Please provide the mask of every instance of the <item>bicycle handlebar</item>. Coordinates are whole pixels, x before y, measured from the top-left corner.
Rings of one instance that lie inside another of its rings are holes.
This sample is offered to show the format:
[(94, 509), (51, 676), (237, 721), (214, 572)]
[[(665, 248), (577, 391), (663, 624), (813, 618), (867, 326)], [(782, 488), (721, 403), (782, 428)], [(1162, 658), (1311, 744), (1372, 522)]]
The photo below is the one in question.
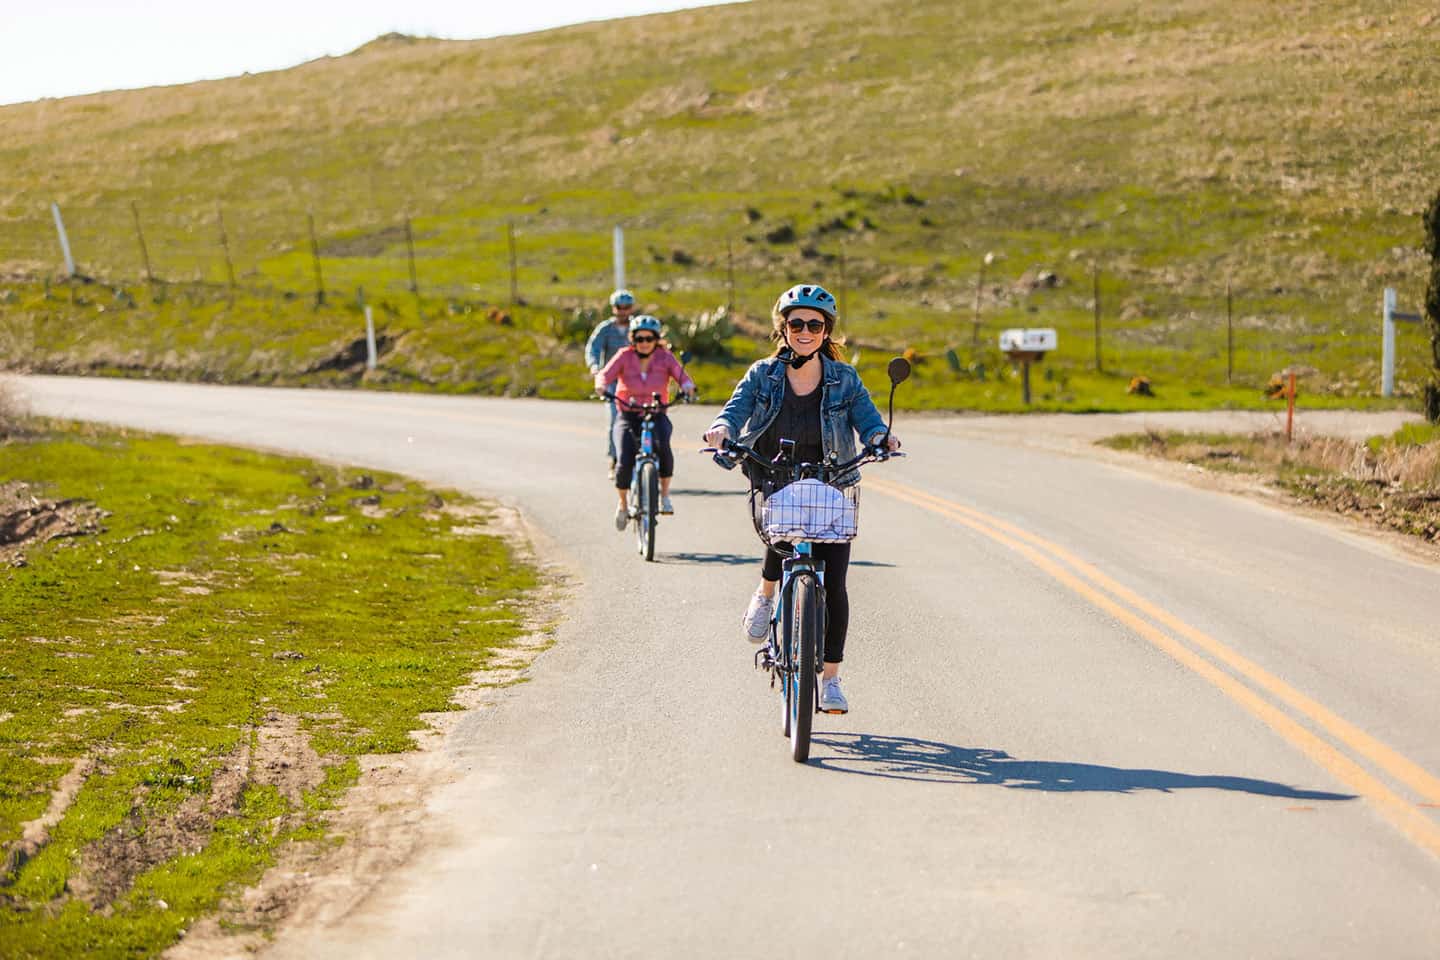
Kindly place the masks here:
[(856, 457), (844, 463), (798, 463), (782, 460), (768, 461), (758, 455), (752, 448), (724, 437), (719, 447), (704, 447), (698, 452), (713, 454), (717, 459), (723, 456), (735, 461), (745, 460), (755, 465), (772, 478), (788, 472), (798, 479), (809, 469), (814, 471), (824, 483), (870, 463), (881, 462), (896, 457), (906, 457), (904, 453), (889, 450), (883, 446), (867, 444)]
[[(612, 400), (636, 412), (645, 412), (649, 411), (662, 412), (673, 406), (675, 402), (660, 401), (658, 393), (652, 393), (652, 400), (648, 402), (639, 402), (630, 397), (622, 398), (612, 391), (596, 391), (601, 399)], [(682, 393), (680, 402), (687, 403), (693, 402), (692, 396)]]

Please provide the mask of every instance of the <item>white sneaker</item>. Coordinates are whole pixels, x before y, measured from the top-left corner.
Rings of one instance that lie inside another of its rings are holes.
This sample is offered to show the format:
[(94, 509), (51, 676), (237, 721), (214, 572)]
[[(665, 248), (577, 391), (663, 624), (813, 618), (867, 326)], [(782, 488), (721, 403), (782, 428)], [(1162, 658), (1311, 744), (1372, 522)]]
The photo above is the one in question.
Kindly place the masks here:
[(742, 620), (742, 624), (747, 640), (754, 644), (764, 643), (769, 633), (771, 616), (773, 611), (773, 599), (758, 591), (752, 597)]
[(839, 676), (823, 679), (819, 707), (821, 711), (830, 714), (846, 714), (849, 708), (848, 702), (841, 688)]
[(627, 527), (629, 520), (628, 512), (624, 506), (617, 505), (614, 520), (617, 531), (623, 532)]
[(660, 513), (666, 515), (672, 515), (674, 512), (674, 508), (671, 499), (668, 495), (662, 495)]

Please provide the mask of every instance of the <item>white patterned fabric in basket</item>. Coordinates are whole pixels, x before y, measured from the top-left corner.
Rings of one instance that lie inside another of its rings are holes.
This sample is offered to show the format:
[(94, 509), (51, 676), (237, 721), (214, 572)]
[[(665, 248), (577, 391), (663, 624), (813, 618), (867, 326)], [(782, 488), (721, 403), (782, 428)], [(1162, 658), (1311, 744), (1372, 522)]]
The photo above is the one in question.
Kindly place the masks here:
[(815, 479), (802, 479), (789, 484), (769, 497), (761, 499), (760, 532), (766, 541), (844, 542), (856, 538), (858, 526), (858, 485), (840, 489)]

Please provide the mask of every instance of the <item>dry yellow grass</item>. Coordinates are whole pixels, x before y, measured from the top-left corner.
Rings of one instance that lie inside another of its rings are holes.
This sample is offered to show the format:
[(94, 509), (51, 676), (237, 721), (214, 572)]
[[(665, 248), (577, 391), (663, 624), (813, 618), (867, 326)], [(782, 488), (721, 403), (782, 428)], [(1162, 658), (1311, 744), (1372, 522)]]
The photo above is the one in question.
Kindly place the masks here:
[(8, 379), (0, 376), (0, 441), (19, 431), (21, 422), (26, 416), (25, 407), (14, 387)]

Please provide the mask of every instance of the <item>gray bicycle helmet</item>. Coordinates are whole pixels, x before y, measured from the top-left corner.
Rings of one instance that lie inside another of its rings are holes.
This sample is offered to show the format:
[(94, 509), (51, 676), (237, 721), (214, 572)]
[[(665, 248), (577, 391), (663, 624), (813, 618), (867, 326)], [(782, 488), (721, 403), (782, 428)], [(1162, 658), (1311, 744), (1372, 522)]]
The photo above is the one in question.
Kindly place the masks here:
[(629, 290), (623, 289), (617, 289), (609, 296), (609, 304), (613, 307), (626, 307), (635, 305), (635, 298)]
[(780, 295), (775, 304), (774, 311), (782, 316), (786, 315), (789, 310), (799, 307), (806, 307), (814, 309), (826, 315), (833, 324), (839, 318), (836, 300), (829, 292), (817, 284), (800, 284), (790, 288)]
[(652, 315), (643, 314), (632, 317), (629, 322), (628, 333), (633, 337), (639, 330), (648, 330), (654, 332), (658, 338), (661, 333), (662, 325), (660, 320)]

